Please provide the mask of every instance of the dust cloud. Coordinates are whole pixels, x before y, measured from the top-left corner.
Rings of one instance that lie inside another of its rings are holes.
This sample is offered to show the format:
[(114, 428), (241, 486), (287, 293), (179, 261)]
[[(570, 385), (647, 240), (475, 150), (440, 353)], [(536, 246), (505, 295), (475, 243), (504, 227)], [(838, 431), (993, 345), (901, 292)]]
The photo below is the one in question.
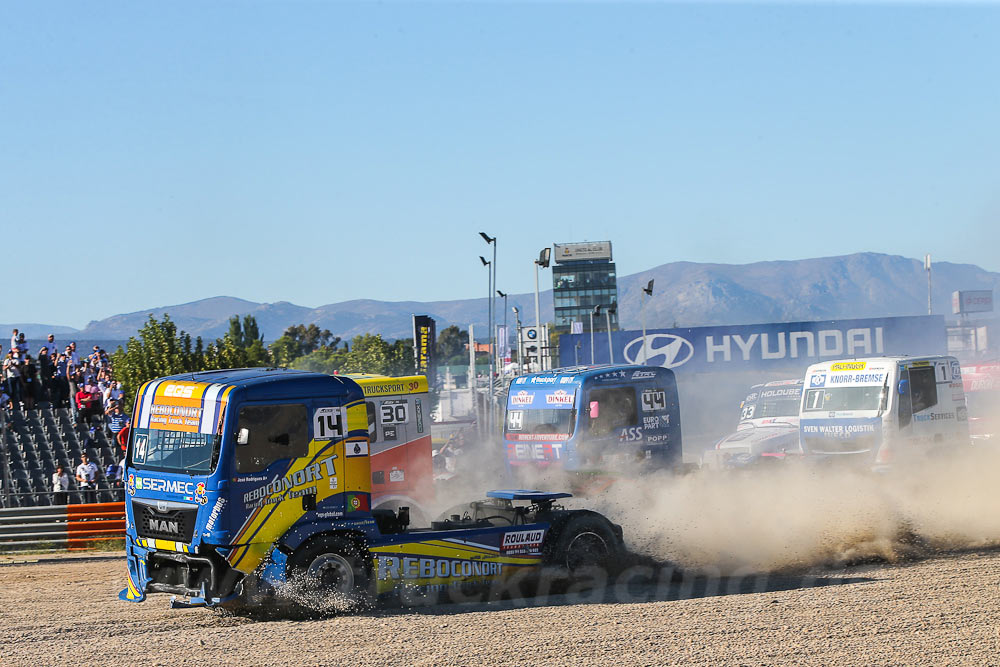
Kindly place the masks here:
[(622, 526), (627, 545), (633, 553), (690, 570), (722, 574), (783, 571), (818, 566), (836, 566), (876, 559), (893, 562), (938, 551), (1000, 545), (1000, 444), (956, 444), (943, 454), (920, 457), (877, 474), (859, 466), (829, 465), (789, 460), (736, 472), (697, 471), (683, 476), (664, 472), (617, 476), (523, 471), (518, 479), (508, 477), (499, 445), (469, 439), (450, 479), (437, 481), (434, 514), (462, 511), (461, 504), (483, 498), (486, 490), (500, 488), (532, 488), (575, 493), (566, 506), (596, 510)]
[(734, 473), (697, 472), (683, 477), (662, 473), (614, 482), (607, 490), (587, 499), (587, 504), (623, 526), (628, 546), (637, 553), (671, 562), (688, 569), (703, 569), (724, 574), (774, 571), (821, 565), (839, 565), (871, 559), (894, 561), (932, 551), (1000, 544), (1000, 487), (996, 479), (1000, 466), (1000, 448), (957, 446), (948, 457), (925, 458), (921, 463), (877, 473), (802, 463)]

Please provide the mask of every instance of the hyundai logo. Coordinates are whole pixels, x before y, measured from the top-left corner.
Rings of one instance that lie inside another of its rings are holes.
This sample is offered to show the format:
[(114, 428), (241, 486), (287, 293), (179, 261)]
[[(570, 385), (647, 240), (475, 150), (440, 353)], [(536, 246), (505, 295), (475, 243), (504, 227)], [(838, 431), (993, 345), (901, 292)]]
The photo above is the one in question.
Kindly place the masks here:
[(632, 364), (641, 363), (645, 360), (645, 365), (673, 368), (683, 365), (692, 358), (694, 351), (693, 345), (687, 340), (673, 334), (656, 333), (658, 334), (648, 334), (644, 339), (640, 337), (631, 341), (625, 346), (624, 355), (627, 362)]

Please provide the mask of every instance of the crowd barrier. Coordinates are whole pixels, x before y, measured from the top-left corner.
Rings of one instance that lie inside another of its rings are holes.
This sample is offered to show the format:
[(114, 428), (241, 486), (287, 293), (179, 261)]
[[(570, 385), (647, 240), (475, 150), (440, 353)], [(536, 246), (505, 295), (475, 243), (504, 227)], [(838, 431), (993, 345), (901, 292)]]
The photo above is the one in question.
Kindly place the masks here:
[(94, 542), (106, 540), (124, 539), (125, 525), (125, 502), (111, 502), (57, 506), (44, 506), (0, 509), (0, 553), (22, 551), (79, 549), (92, 546)]

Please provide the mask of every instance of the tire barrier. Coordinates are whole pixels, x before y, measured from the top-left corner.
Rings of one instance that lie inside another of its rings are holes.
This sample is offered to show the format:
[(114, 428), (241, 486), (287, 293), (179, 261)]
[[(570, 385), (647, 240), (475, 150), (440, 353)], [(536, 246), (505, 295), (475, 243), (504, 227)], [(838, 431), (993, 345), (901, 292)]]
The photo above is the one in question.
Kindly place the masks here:
[(0, 509), (0, 553), (21, 551), (52, 550), (70, 550), (87, 548), (97, 541), (124, 539), (125, 525), (125, 502), (112, 502), (58, 506), (46, 506)]

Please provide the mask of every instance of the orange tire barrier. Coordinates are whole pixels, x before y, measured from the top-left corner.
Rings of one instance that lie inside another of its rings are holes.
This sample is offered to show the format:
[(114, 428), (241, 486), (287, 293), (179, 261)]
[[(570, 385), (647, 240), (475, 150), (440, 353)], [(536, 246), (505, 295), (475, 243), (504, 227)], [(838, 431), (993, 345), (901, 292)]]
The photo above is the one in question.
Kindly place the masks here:
[(126, 525), (124, 502), (98, 503), (66, 506), (67, 521), (66, 528), (68, 539), (67, 548), (72, 549), (85, 548), (91, 542), (101, 540), (123, 539)]
[(58, 506), (50, 506), (4, 509), (0, 510), (0, 551), (20, 551), (44, 548), (78, 549), (87, 547), (94, 541), (124, 539), (126, 519), (124, 502), (113, 502)]

